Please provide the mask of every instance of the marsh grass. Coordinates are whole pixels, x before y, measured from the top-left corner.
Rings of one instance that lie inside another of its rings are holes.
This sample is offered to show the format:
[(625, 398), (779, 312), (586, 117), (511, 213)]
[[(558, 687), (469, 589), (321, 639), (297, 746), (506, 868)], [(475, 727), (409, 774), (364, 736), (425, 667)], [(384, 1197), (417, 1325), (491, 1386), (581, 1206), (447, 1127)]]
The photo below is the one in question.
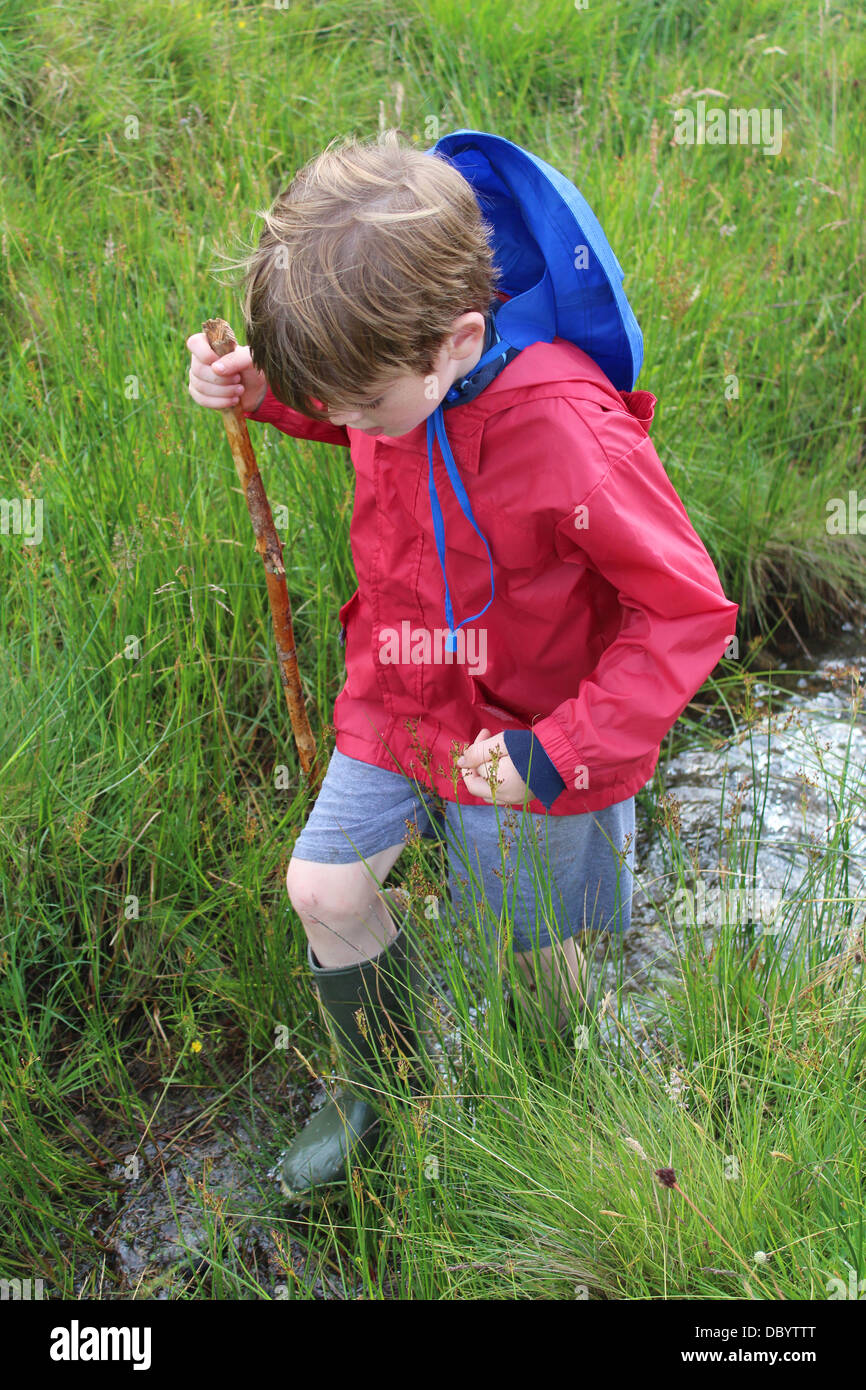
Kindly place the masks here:
[[(256, 213), (334, 133), (396, 124), (422, 148), (458, 125), (499, 131), (573, 174), (610, 236), (647, 343), (641, 382), (660, 398), (652, 437), (741, 617), (742, 644), (788, 626), (819, 630), (866, 596), (860, 536), (827, 534), (826, 502), (864, 484), (859, 362), (863, 358), (862, 263), (862, 25), (856, 13), (805, 6), (622, 3), (611, 21), (604, 7), (320, 3), (296, 8), (156, 1), (39, 8), (9, 0), (0, 17), (0, 156), (5, 167), (0, 276), (7, 368), (2, 411), (4, 497), (44, 499), (44, 541), (0, 537), (4, 601), (0, 607), (0, 891), (1, 1273), (41, 1278), (59, 1295), (273, 1297), (273, 1275), (243, 1244), (254, 1217), (270, 1224), (285, 1297), (740, 1297), (808, 1297), (850, 1261), (862, 1278), (862, 1006), (859, 965), (829, 938), (863, 920), (843, 887), (818, 924), (803, 899), (792, 898), (789, 954), (744, 958), (734, 929), (721, 931), (710, 961), (695, 938), (677, 961), (679, 986), (643, 1000), (652, 1046), (624, 1007), (628, 973), (618, 959), (610, 1008), (563, 1041), (506, 1012), (511, 960), (482, 952), (486, 924), (443, 914), (425, 942), (448, 989), (454, 1074), (431, 1073), (429, 1106), (383, 1084), (392, 1137), (369, 1172), (315, 1210), (286, 1211), (264, 1171), (305, 1114), (310, 1066), (326, 1074), (330, 1060), (283, 881), (294, 838), (310, 810), (282, 701), (259, 569), (220, 423), (188, 399), (186, 337), (213, 314), (239, 325), (237, 301), (221, 277), (221, 253), (257, 235)], [(285, 507), (285, 553), (304, 688), (324, 750), (334, 743), (328, 719), (343, 674), (336, 611), (355, 585), (348, 540), (353, 474), (343, 454), (254, 427), (254, 443), (273, 508)], [(181, 1139), (163, 1120), (177, 1096), (217, 1091), (208, 1117), (242, 1117), (258, 1147), (236, 1156), (254, 1189), (234, 1207), (199, 1196), (207, 1236), (174, 1282), (159, 1269), (124, 1287), (104, 1238), (131, 1190), (116, 1165), (155, 1136), (170, 1155)], [(784, 108), (784, 151), (672, 146), (672, 110), (706, 87), (731, 94), (719, 102)], [(740, 669), (731, 662), (688, 711), (666, 746), (713, 737), (740, 701)], [(397, 879), (442, 885), (439, 848), (408, 844)], [(653, 1167), (673, 1166), (682, 1187), (738, 1255), (678, 1195), (655, 1182)], [(822, 850), (825, 875), (840, 877), (847, 856), (841, 840)], [(667, 1096), (672, 1065), (690, 1076), (683, 1102)], [(671, 859), (686, 874), (687, 853), (671, 839)], [(725, 1155), (736, 1155), (741, 1178), (725, 1178)], [(285, 1069), (281, 1087), (262, 1080), (272, 1066)], [(770, 1261), (744, 1272), (758, 1248)], [(839, 806), (861, 804), (849, 786)]]

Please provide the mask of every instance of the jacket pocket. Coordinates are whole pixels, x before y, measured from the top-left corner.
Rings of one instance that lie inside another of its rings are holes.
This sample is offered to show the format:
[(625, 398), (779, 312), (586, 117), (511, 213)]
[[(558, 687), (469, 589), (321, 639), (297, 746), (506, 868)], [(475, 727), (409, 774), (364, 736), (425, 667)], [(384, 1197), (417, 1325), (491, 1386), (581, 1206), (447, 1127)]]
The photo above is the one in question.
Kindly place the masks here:
[(470, 673), (471, 697), (471, 705), (482, 726), (490, 725), (494, 734), (502, 729), (525, 729), (529, 727), (529, 720), (525, 712), (517, 713), (505, 707), (500, 701), (503, 697), (490, 690), (484, 682)]

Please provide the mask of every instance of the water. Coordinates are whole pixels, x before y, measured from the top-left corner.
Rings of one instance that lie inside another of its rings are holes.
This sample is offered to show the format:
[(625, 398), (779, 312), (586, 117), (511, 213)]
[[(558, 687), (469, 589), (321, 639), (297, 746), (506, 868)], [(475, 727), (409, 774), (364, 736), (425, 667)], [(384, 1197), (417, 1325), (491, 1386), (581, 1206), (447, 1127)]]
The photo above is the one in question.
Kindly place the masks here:
[[(803, 656), (755, 683), (754, 703), (760, 714), (750, 728), (743, 725), (718, 749), (691, 748), (660, 764), (665, 793), (675, 798), (679, 842), (705, 943), (709, 949), (722, 921), (753, 920), (759, 932), (779, 933), (779, 927), (798, 915), (791, 898), (848, 897), (822, 916), (838, 921), (847, 909), (852, 924), (862, 924), (866, 896), (866, 705), (855, 716), (852, 709), (852, 671), (866, 688), (866, 627), (846, 623), (834, 640), (814, 656), (806, 674), (790, 674), (790, 666), (806, 666)], [(638, 826), (636, 875), (640, 883), (633, 902), (633, 926), (622, 944), (626, 991), (660, 984), (672, 971), (684, 932), (667, 915), (687, 921), (689, 902), (675, 896), (679, 883), (664, 836), (641, 815)], [(847, 886), (838, 873), (835, 884), (815, 883), (816, 869), (833, 836), (840, 843), (839, 816), (847, 822), (847, 853), (838, 854), (848, 871)], [(732, 850), (732, 840), (746, 850), (745, 863)], [(780, 937), (780, 945), (790, 952), (795, 941)], [(616, 979), (611, 968), (607, 988)]]

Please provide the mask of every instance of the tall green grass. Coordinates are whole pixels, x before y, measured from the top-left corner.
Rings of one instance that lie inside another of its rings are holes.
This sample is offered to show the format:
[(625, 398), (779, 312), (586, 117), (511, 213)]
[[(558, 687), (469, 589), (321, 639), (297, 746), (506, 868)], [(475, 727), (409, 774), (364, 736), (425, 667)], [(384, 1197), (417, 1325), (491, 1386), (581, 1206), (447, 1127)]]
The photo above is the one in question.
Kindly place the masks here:
[[(221, 257), (257, 235), (257, 215), (302, 163), (337, 134), (396, 124), (422, 148), (458, 125), (493, 130), (528, 146), (575, 179), (609, 234), (647, 343), (640, 383), (660, 397), (653, 439), (731, 597), (742, 604), (741, 643), (792, 623), (804, 634), (830, 623), (866, 592), (860, 536), (827, 534), (826, 501), (864, 486), (858, 363), (862, 360), (862, 17), (811, 5), (631, 3), (608, 7), (324, 3), (301, 7), (153, 2), (34, 7), (10, 0), (0, 17), (0, 296), (6, 326), (2, 496), (44, 500), (43, 543), (0, 535), (4, 603), (0, 607), (0, 884), (4, 923), (0, 957), (0, 1166), (5, 1186), (0, 1273), (43, 1276), (52, 1290), (117, 1290), (99, 1242), (121, 1200), (115, 1164), (183, 1087), (215, 1087), (273, 1149), (290, 1129), (285, 1098), (261, 1095), (264, 1060), (304, 1080), (295, 1052), (273, 1052), (276, 1027), (322, 1066), (328, 1058), (283, 881), (294, 838), (310, 809), (283, 708), (259, 567), (220, 422), (188, 397), (186, 337), (215, 313), (242, 328)], [(263, 1214), (306, 1254), (287, 1265), (285, 1296), (528, 1294), (641, 1297), (758, 1295), (803, 1297), (846, 1258), (864, 1274), (858, 1219), (859, 1044), (843, 1057), (841, 1037), (856, 1038), (861, 1004), (852, 963), (803, 996), (827, 946), (759, 981), (723, 932), (712, 962), (683, 958), (680, 991), (655, 1002), (665, 1054), (694, 1068), (686, 1107), (667, 1098), (661, 1068), (629, 1036), (576, 1049), (506, 1029), (500, 976), (479, 980), (466, 963), (480, 943), (479, 923), (427, 942), (456, 992), (466, 1106), (441, 1093), (424, 1116), (400, 1094), (393, 1101), (396, 1148), (324, 1213), (288, 1216), (252, 1159)], [(272, 506), (286, 506), (285, 554), (305, 693), (324, 746), (343, 667), (336, 611), (355, 585), (348, 542), (353, 473), (345, 454), (252, 427)], [(784, 150), (673, 146), (673, 110), (710, 88), (728, 105), (782, 107)], [(249, 1215), (202, 1202), (213, 1232), (208, 1258), (178, 1296), (251, 1296), (265, 1287), (240, 1252)], [(409, 845), (396, 877), (442, 885), (437, 849)], [(742, 1258), (717, 1242), (703, 1218), (654, 1183), (651, 1167), (674, 1166), (684, 1190)], [(728, 1151), (741, 1158), (739, 1187), (719, 1166)], [(417, 1177), (431, 1153), (440, 1160), (438, 1181)], [(747, 1277), (752, 1246), (774, 1253)], [(469, 1010), (484, 996), (490, 1006), (479, 1024)], [(723, 709), (733, 681), (710, 693)]]

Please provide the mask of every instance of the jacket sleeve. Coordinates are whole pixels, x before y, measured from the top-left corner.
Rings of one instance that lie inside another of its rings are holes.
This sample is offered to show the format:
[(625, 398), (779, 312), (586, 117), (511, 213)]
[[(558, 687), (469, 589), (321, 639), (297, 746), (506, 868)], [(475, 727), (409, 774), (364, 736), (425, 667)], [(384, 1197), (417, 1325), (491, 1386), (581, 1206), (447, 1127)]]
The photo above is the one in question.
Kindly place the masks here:
[[(600, 410), (589, 415), (572, 403), (579, 417), (571, 440), (565, 440), (564, 468), (570, 472), (574, 498), (582, 508), (580, 530), (571, 511), (556, 524), (556, 548), (561, 560), (591, 567), (616, 589), (622, 616), (617, 634), (573, 696), (531, 727), (568, 787), (575, 786), (577, 773), (591, 790), (594, 770), (606, 781), (614, 768), (637, 762), (655, 750), (718, 661), (734, 633), (738, 605), (725, 597), (715, 568), (642, 425), (626, 413)], [(581, 467), (580, 450), (586, 451), (589, 437), (592, 441), (591, 467)], [(581, 500), (580, 480), (590, 485)]]
[(244, 412), (247, 419), (273, 424), (279, 430), (292, 436), (349, 447), (350, 441), (346, 428), (332, 425), (311, 418), (282, 404), (273, 394), (269, 385), (264, 398), (258, 409), (253, 412)]

